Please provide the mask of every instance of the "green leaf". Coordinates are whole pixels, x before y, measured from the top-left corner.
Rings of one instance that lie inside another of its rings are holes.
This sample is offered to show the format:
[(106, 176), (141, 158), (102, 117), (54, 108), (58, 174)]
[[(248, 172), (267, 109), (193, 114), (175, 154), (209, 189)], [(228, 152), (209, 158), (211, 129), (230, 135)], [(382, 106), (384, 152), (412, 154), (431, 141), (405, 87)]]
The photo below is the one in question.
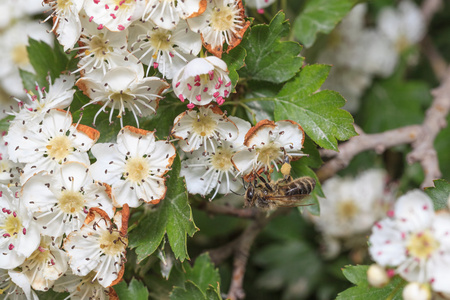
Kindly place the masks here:
[(393, 277), (389, 283), (382, 288), (371, 287), (367, 280), (367, 271), (370, 266), (346, 266), (343, 272), (344, 275), (348, 280), (357, 285), (346, 290), (338, 294), (337, 300), (358, 300), (362, 299), (367, 300), (377, 300), (381, 299), (402, 300), (402, 291), (407, 282), (398, 276)]
[(19, 69), (19, 73), (22, 80), (23, 85), (25, 89), (32, 91), (34, 91), (37, 82), (41, 87), (46, 85), (47, 87), (48, 83), (45, 78), (46, 77), (41, 78), (35, 74), (32, 73), (21, 69)]
[(239, 76), (237, 70), (238, 70), (243, 67), (244, 63), (244, 59), (245, 59), (247, 55), (246, 51), (242, 46), (238, 45), (238, 46), (232, 49), (229, 53), (225, 53), (223, 54), (222, 59), (227, 65), (229, 73), (229, 76), (232, 82), (233, 89), (233, 91), (239, 79)]
[(127, 285), (125, 281), (123, 281), (118, 284), (114, 286), (114, 289), (118, 295), (120, 300), (147, 300), (149, 295), (149, 293), (147, 289), (142, 282), (139, 281), (134, 278), (133, 278), (128, 286)]
[(172, 165), (172, 169), (168, 174), (169, 177), (166, 183), (168, 187), (166, 196), (155, 209), (151, 210), (139, 223), (135, 229), (130, 232), (130, 248), (136, 248), (139, 262), (153, 253), (157, 249), (166, 233), (171, 247), (176, 258), (182, 261), (189, 258), (186, 245), (187, 241), (187, 235), (192, 236), (198, 229), (195, 225), (192, 216), (192, 212), (188, 202), (188, 198), (183, 178), (179, 176), (181, 166), (178, 156)]
[[(70, 294), (66, 292), (62, 293), (59, 293), (52, 290), (49, 290), (45, 292), (41, 291), (36, 291), (36, 293), (38, 297), (38, 299), (43, 300), (62, 300), (67, 299), (67, 298), (69, 295)], [(4, 299), (6, 298), (1, 298)]]
[[(443, 175), (441, 177), (447, 180), (450, 180), (450, 151), (447, 150), (450, 149), (450, 139), (448, 138), (450, 135), (450, 126), (446, 126), (448, 127), (442, 129), (437, 136), (434, 142), (434, 146), (437, 152), (439, 162), (439, 166)], [(447, 118), (447, 124), (450, 124), (450, 114)]]
[(209, 254), (205, 253), (196, 258), (194, 266), (192, 268), (186, 261), (184, 264), (186, 272), (186, 279), (190, 280), (196, 284), (200, 289), (202, 291), (206, 291), (210, 285), (214, 287), (220, 283), (220, 276), (218, 270), (211, 261)]
[(7, 116), (0, 120), (0, 133), (2, 133), (9, 130), (10, 122), (10, 121), (14, 119), (14, 116)]
[(450, 195), (450, 184), (448, 181), (441, 179), (434, 181), (435, 187), (431, 187), (425, 188), (425, 191), (432, 200), (434, 205), (434, 209), (437, 210), (446, 209), (447, 207)]
[(69, 62), (70, 56), (61, 51), (61, 45), (56, 45), (54, 49), (49, 45), (44, 42), (35, 40), (30, 38), (29, 40), (29, 44), (27, 47), (28, 55), (30, 62), (34, 69), (40, 86), (45, 86), (47, 83), (46, 78), (49, 73), (52, 80), (59, 77), (62, 72), (69, 70), (70, 65)]
[(394, 78), (374, 83), (371, 89), (369, 90), (361, 108), (361, 112), (356, 118), (358, 124), (368, 133), (376, 133), (408, 125), (422, 123), (424, 116), (424, 111), (422, 105), (425, 103), (431, 103), (430, 88), (426, 83), (419, 81), (402, 81)]
[(247, 52), (247, 56), (245, 60), (246, 66), (240, 70), (240, 77), (249, 77), (249, 79), (267, 81), (277, 83), (285, 82), (294, 76), (299, 70), (303, 63), (304, 58), (299, 55), (302, 48), (298, 43), (290, 41), (282, 42), (279, 40), (288, 34), (290, 29), (289, 23), (285, 19), (285, 13), (279, 12), (272, 20), (269, 25), (259, 25), (253, 26), (247, 39), (242, 40), (241, 46), (245, 48)]
[(191, 281), (187, 281), (184, 288), (179, 287), (175, 287), (170, 296), (170, 300), (199, 300), (206, 299), (206, 295), (199, 289), (199, 287), (192, 282)]
[(292, 80), (287, 83), (275, 98), (275, 120), (289, 119), (299, 123), (312, 140), (322, 147), (327, 149), (331, 149), (337, 151), (337, 140), (345, 140), (357, 134), (354, 129), (352, 116), (347, 111), (340, 109), (345, 103), (344, 98), (336, 92), (327, 90), (313, 93), (318, 90), (325, 80), (330, 70), (330, 66), (324, 65), (310, 65), (304, 67), (300, 73)]
[(307, 47), (312, 46), (315, 41), (317, 33), (321, 32), (324, 33), (330, 33), (341, 19), (348, 13), (357, 1), (353, 0), (309, 0), (306, 4), (303, 11), (295, 20), (293, 28), (293, 33), (298, 40)]

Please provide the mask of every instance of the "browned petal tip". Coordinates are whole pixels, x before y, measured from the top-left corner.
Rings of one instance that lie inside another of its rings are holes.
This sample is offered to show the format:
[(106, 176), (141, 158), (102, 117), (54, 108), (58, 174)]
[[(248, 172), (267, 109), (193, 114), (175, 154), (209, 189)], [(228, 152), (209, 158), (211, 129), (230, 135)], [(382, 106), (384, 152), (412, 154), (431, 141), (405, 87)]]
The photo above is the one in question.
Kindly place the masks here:
[(257, 124), (251, 128), (250, 129), (245, 136), (244, 143), (247, 147), (251, 147), (250, 146), (248, 143), (250, 138), (254, 135), (262, 128), (266, 126), (271, 126), (269, 127), (275, 128), (276, 126), (275, 122), (267, 119), (265, 119), (260, 121)]
[(142, 135), (152, 134), (155, 132), (138, 128), (128, 125), (124, 127), (123, 126), (122, 130), (126, 130), (130, 132)]
[(100, 132), (97, 130), (93, 128), (82, 124), (77, 124), (79, 125), (73, 124), (76, 125), (77, 130), (84, 133), (91, 139), (96, 142), (99, 138), (100, 136)]
[(199, 4), (199, 10), (196, 12), (190, 15), (188, 18), (191, 18), (199, 16), (204, 13), (205, 9), (206, 11), (207, 4), (207, 0), (201, 0)]
[[(123, 263), (122, 266), (121, 270), (119, 271), (118, 276), (111, 284), (109, 287), (111, 290), (113, 286), (117, 284), (122, 280), (125, 269), (125, 263)], [(116, 295), (117, 297), (117, 294)]]

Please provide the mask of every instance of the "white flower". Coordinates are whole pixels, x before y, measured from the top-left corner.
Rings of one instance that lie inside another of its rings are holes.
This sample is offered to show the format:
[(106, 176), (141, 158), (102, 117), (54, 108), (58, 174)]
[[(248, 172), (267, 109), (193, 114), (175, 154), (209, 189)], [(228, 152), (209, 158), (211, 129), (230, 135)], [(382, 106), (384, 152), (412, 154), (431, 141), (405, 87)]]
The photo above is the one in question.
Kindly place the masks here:
[(450, 242), (448, 238), (450, 231), (450, 214), (445, 212), (438, 214), (434, 213), (432, 200), (423, 192), (415, 189), (399, 198), (392, 213), (393, 218), (388, 218), (376, 223), (369, 241), (370, 245), (369, 251), (373, 259), (382, 266), (395, 267), (397, 273), (402, 277), (411, 282), (426, 283), (430, 284), (433, 290), (439, 292), (450, 292), (448, 282), (450, 266)]
[(4, 0), (0, 2), (0, 10), (2, 13), (2, 18), (0, 18), (0, 29), (4, 28), (11, 24), (15, 21), (21, 19), (21, 20), (25, 19), (24, 17), (42, 13), (44, 9), (41, 2), (33, 0)]
[(228, 45), (227, 52), (235, 47), (239, 45), (246, 30), (249, 26), (250, 22), (245, 20), (245, 11), (241, 0), (208, 0), (208, 4), (204, 13), (197, 17), (188, 19), (187, 21), (189, 26), (192, 30), (201, 34), (203, 43), (206, 49), (211, 53), (218, 57), (221, 57), (223, 50), (223, 45), (226, 41)]
[(80, 11), (83, 7), (85, 0), (49, 0), (44, 2), (50, 6), (53, 10), (52, 14), (48, 16), (45, 20), (46, 21), (53, 17), (53, 27), (51, 31), (56, 32), (55, 34), (60, 44), (64, 46), (64, 51), (66, 51), (73, 47), (78, 40), (80, 36), (81, 32), (81, 24), (79, 16)]
[(200, 52), (202, 45), (200, 34), (192, 32), (188, 27), (185, 20), (179, 22), (177, 26), (170, 30), (155, 26), (151, 21), (143, 22), (139, 21), (134, 23), (129, 28), (129, 39), (131, 53), (140, 58), (138, 59), (148, 65), (147, 75), (151, 66), (158, 69), (167, 79), (172, 79), (174, 75)]
[(49, 90), (45, 92), (45, 87), (40, 88), (36, 83), (35, 92), (31, 91), (27, 91), (28, 101), (19, 101), (19, 107), (22, 107), (18, 113), (12, 113), (15, 117), (13, 122), (22, 121), (29, 121), (35, 119), (41, 121), (45, 115), (46, 112), (51, 109), (65, 109), (71, 105), (75, 91), (73, 87), (75, 82), (75, 76), (71, 75), (60, 75), (60, 77), (56, 78), (52, 85), (49, 77)]
[(19, 72), (19, 68), (33, 73), (33, 69), (30, 63), (27, 51), (28, 39), (30, 37), (36, 40), (40, 40), (52, 45), (53, 40), (51, 35), (45, 31), (50, 27), (45, 24), (40, 24), (36, 21), (22, 21), (15, 24), (7, 29), (4, 33), (0, 35), (0, 40), (5, 42), (0, 43), (0, 83), (3, 88), (9, 95), (19, 96), (24, 95), (22, 81)]
[(91, 169), (94, 179), (107, 183), (112, 186), (112, 190), (114, 205), (120, 207), (127, 203), (130, 207), (137, 207), (143, 202), (156, 204), (165, 197), (167, 188), (165, 184), (165, 179), (164, 175), (169, 171), (174, 159), (176, 155), (175, 147), (170, 143), (166, 141), (156, 141), (154, 132), (143, 130), (129, 126), (125, 126), (119, 133), (117, 137), (117, 144), (108, 144), (104, 143), (96, 144), (92, 149), (93, 155), (98, 159), (91, 167)]
[(0, 268), (7, 269), (11, 269), (20, 265), (25, 259), (31, 255), (34, 250), (38, 247), (40, 240), (39, 229), (29, 215), (26, 209), (20, 204), (18, 199), (15, 199), (10, 189), (5, 186), (0, 186), (0, 232), (1, 238), (0, 247), (0, 251), (2, 259), (0, 261)]
[(352, 238), (359, 234), (365, 235), (372, 227), (374, 223), (384, 217), (392, 202), (392, 193), (388, 192), (386, 187), (387, 175), (382, 169), (373, 169), (364, 172), (355, 178), (343, 178), (336, 176), (324, 182), (322, 186), (325, 198), (319, 198), (321, 212), (320, 217), (313, 217), (313, 221), (321, 232), (326, 236), (330, 236), (336, 238)]
[(41, 171), (46, 171), (53, 174), (59, 168), (62, 163), (69, 161), (76, 161), (89, 164), (89, 158), (87, 152), (91, 147), (99, 138), (99, 131), (81, 124), (72, 124), (72, 117), (70, 113), (62, 110), (52, 109), (46, 113), (40, 125), (32, 128), (28, 128), (24, 134), (17, 133), (12, 126), (4, 140), (8, 142), (8, 151), (11, 158), (12, 159), (26, 164), (23, 170), (21, 181), (23, 183), (33, 175)]
[(89, 0), (85, 2), (84, 7), (87, 15), (89, 16), (89, 20), (99, 24), (98, 29), (105, 27), (114, 32), (125, 30), (132, 22), (140, 17), (146, 1), (140, 0), (123, 0), (119, 1), (113, 0)]
[(65, 274), (56, 281), (54, 287), (53, 285), (53, 290), (57, 292), (70, 292), (69, 296), (71, 300), (85, 300), (87, 296), (89, 299), (102, 300), (107, 300), (118, 299), (117, 295), (112, 287), (106, 289), (99, 283), (98, 279), (95, 279), (96, 275), (96, 271), (92, 271), (85, 276), (78, 276), (73, 274), (70, 267)]
[(81, 13), (81, 18), (83, 29), (79, 42), (79, 46), (73, 49), (81, 52), (77, 56), (81, 58), (78, 64), (78, 69), (71, 73), (75, 73), (83, 70), (83, 75), (91, 73), (94, 70), (99, 69), (104, 74), (113, 67), (119, 66), (136, 64), (138, 62), (136, 58), (131, 56), (129, 58), (129, 62), (126, 61), (129, 53), (126, 48), (127, 44), (127, 31), (116, 32), (112, 32), (105, 28), (100, 29), (96, 27), (96, 24), (83, 13)]
[(32, 300), (39, 300), (39, 299), (35, 292), (31, 288), (30, 283), (27, 277), (19, 271), (0, 269), (0, 290), (5, 297), (1, 299), (20, 300), (25, 300), (23, 299)]
[(41, 172), (33, 176), (23, 185), (21, 198), (23, 202), (33, 216), (37, 223), (41, 228), (42, 234), (54, 237), (58, 237), (80, 229), (91, 207), (99, 207), (112, 217), (114, 212), (112, 202), (107, 193), (107, 187), (99, 183), (94, 182), (89, 172), (89, 168), (83, 164), (75, 162), (68, 162), (53, 174)]
[(3, 141), (3, 137), (0, 137), (0, 184), (6, 185), (10, 187), (15, 186), (20, 186), (20, 176), (21, 170), (24, 165), (22, 164), (13, 162), (8, 155), (8, 151), (6, 143)]
[(239, 132), (239, 137), (233, 141), (227, 140), (219, 142), (215, 140), (211, 142), (211, 146), (207, 147), (209, 151), (202, 149), (195, 150), (191, 155), (188, 154), (189, 159), (183, 161), (180, 176), (184, 176), (186, 180), (187, 189), (189, 193), (194, 194), (198, 193), (204, 196), (208, 194), (215, 188), (215, 191), (211, 199), (215, 197), (217, 193), (226, 194), (231, 191), (238, 192), (243, 186), (242, 180), (237, 179), (237, 171), (234, 167), (231, 158), (239, 150), (245, 149), (244, 143), (244, 136), (251, 127), (250, 123), (239, 118), (230, 116), (229, 117), (238, 128)]
[(47, 291), (52, 286), (55, 281), (65, 273), (68, 267), (68, 258), (65, 252), (59, 248), (61, 241), (59, 238), (56, 242), (49, 237), (43, 237), (39, 246), (25, 261), (21, 266), (23, 274), (27, 276), (33, 289), (43, 291)]
[(260, 10), (269, 6), (275, 2), (277, 0), (246, 0), (245, 3), (245, 5), (251, 8), (255, 8), (260, 12), (262, 13), (264, 11), (260, 11)]
[(407, 0), (402, 0), (397, 9), (389, 7), (383, 9), (380, 13), (377, 20), (377, 25), (379, 29), (391, 42), (394, 45), (398, 52), (401, 52), (414, 44), (418, 43), (423, 37), (426, 31), (425, 24), (421, 10), (414, 2)]
[(213, 141), (223, 142), (221, 141), (234, 141), (238, 136), (239, 132), (235, 124), (215, 105), (211, 105), (206, 107), (199, 107), (199, 111), (191, 110), (182, 113), (175, 118), (171, 135), (180, 140), (178, 144), (183, 151), (187, 152), (191, 152), (200, 148), (202, 146), (205, 152), (209, 146), (213, 151), (215, 150)]
[(429, 286), (426, 284), (421, 284), (416, 282), (412, 282), (405, 286), (402, 293), (403, 300), (430, 300), (432, 299), (432, 295)]
[(135, 118), (137, 125), (139, 126), (138, 116), (148, 116), (156, 111), (161, 95), (169, 86), (166, 82), (156, 77), (148, 77), (144, 78), (144, 73), (141, 65), (139, 72), (132, 68), (126, 67), (117, 67), (112, 69), (108, 72), (100, 79), (96, 79), (88, 77), (84, 77), (78, 80), (76, 84), (91, 100), (87, 105), (91, 104), (102, 103), (102, 106), (96, 114), (93, 122), (95, 123), (97, 117), (101, 111), (105, 111), (106, 107), (110, 107), (109, 122), (112, 123), (112, 117), (115, 109), (119, 110), (117, 117), (120, 118), (120, 122), (123, 127), (122, 117), (126, 109), (131, 111)]
[(232, 159), (234, 165), (239, 170), (239, 174), (247, 175), (253, 172), (257, 172), (262, 169), (266, 171), (270, 170), (274, 167), (278, 170), (278, 163), (284, 163), (286, 154), (290, 156), (295, 160), (304, 155), (301, 150), (303, 146), (305, 135), (301, 126), (295, 122), (289, 120), (285, 120), (276, 122), (270, 121), (266, 119), (259, 122), (249, 130), (245, 137), (244, 145), (248, 148), (236, 153)]
[(124, 273), (126, 248), (128, 244), (128, 240), (126, 236), (127, 231), (129, 212), (128, 207), (126, 204), (123, 210), (115, 214), (114, 224), (106, 213), (100, 209), (96, 208), (91, 209), (81, 229), (68, 235), (64, 242), (63, 246), (70, 258), (69, 263), (73, 273), (80, 276), (88, 275), (92, 271), (97, 272), (91, 281), (98, 279), (99, 283), (104, 287), (108, 287), (114, 285), (120, 281)]
[(207, 0), (185, 0), (181, 1), (169, 0), (148, 0), (143, 13), (142, 19), (146, 22), (150, 20), (159, 27), (170, 30), (177, 26), (180, 18), (185, 19), (200, 15), (206, 10)]
[(187, 99), (189, 100), (188, 108), (191, 109), (196, 105), (206, 105), (215, 100), (219, 105), (223, 104), (231, 91), (231, 81), (228, 75), (228, 71), (226, 63), (217, 57), (211, 56), (204, 58), (196, 58), (191, 61), (176, 74), (173, 79), (173, 89), (176, 96), (183, 102)]

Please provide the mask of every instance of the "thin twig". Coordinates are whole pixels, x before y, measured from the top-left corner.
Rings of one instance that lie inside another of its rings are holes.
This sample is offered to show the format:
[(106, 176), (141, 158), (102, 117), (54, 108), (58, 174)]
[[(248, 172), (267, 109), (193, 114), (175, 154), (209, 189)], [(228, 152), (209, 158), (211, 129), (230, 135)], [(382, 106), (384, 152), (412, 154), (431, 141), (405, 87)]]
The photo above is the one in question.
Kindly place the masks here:
[(376, 134), (365, 134), (359, 127), (355, 126), (359, 135), (352, 138), (348, 141), (339, 145), (339, 153), (336, 153), (335, 157), (327, 162), (317, 171), (317, 175), (320, 181), (323, 181), (331, 177), (344, 168), (349, 164), (353, 157), (362, 152), (368, 150), (374, 150), (380, 154), (389, 148), (399, 145), (413, 143), (419, 135), (421, 131), (421, 125), (412, 125)]
[(422, 2), (421, 8), (422, 14), (426, 25), (428, 25), (436, 12), (438, 12), (443, 6), (443, 1), (441, 0), (426, 0)]

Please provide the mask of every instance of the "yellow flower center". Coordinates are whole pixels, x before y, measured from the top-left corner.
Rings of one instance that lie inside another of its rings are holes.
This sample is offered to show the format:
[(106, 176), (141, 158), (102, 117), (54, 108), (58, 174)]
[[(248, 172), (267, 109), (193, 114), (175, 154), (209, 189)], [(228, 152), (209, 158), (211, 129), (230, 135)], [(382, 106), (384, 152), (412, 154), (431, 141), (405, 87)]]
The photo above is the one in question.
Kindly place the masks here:
[(398, 52), (398, 53), (402, 53), (405, 50), (410, 46), (410, 43), (408, 39), (405, 34), (400, 34), (400, 35), (396, 41), (395, 43), (395, 47)]
[(88, 55), (92, 52), (94, 53), (97, 58), (101, 58), (105, 57), (107, 53), (109, 53), (113, 51), (113, 47), (108, 47), (108, 41), (103, 38), (103, 34), (98, 35), (100, 36), (94, 36), (90, 42), (89, 43), (89, 50), (86, 50), (86, 55)]
[(214, 9), (212, 14), (211, 21), (211, 25), (213, 29), (220, 31), (224, 31), (232, 29), (234, 26), (234, 13), (231, 7), (222, 7), (219, 9)]
[(8, 234), (12, 237), (15, 235), (16, 235), (21, 231), (23, 227), (18, 217), (14, 217), (14, 216), (11, 212), (6, 218), (5, 222), (3, 226), (0, 226), (0, 229), (2, 229)]
[(193, 129), (195, 133), (203, 137), (208, 136), (210, 136), (214, 131), (217, 125), (216, 121), (212, 119), (209, 115), (204, 116), (203, 114), (199, 114), (198, 120), (193, 123)]
[(20, 67), (23, 67), (29, 65), (29, 59), (27, 50), (25, 44), (21, 44), (15, 46), (12, 51), (12, 59), (14, 63)]
[(76, 191), (73, 191), (63, 190), (59, 198), (59, 205), (62, 211), (67, 214), (72, 214), (78, 212), (83, 209), (85, 201), (83, 196), (80, 192)]
[[(136, 5), (136, 0), (115, 0), (114, 2), (116, 6), (117, 8), (118, 6), (118, 10), (125, 11), (127, 11), (135, 5)], [(118, 13), (117, 11), (116, 14)]]
[(424, 232), (414, 234), (410, 237), (407, 245), (407, 249), (411, 256), (421, 259), (427, 258), (439, 247), (439, 243), (433, 236), (429, 230), (425, 230)]
[(231, 150), (227, 149), (217, 149), (216, 153), (212, 155), (211, 160), (211, 162), (214, 168), (221, 171), (226, 171), (230, 170), (233, 166), (231, 160), (231, 158), (233, 154)]
[(61, 161), (69, 155), (73, 150), (71, 146), (71, 142), (68, 136), (62, 135), (61, 136), (57, 136), (51, 139), (47, 145), (46, 147), (47, 149), (47, 153), (51, 158), (55, 158), (57, 161)]
[(48, 245), (44, 244), (46, 243), (41, 242), (39, 247), (33, 252), (29, 258), (27, 258), (27, 261), (34, 261), (32, 262), (39, 265), (49, 260), (49, 257), (51, 254), (48, 248)]
[(264, 146), (257, 150), (258, 154), (258, 160), (264, 164), (266, 166), (270, 166), (270, 164), (280, 156), (280, 147), (279, 147), (272, 143), (269, 144)]
[(153, 49), (155, 49), (155, 53), (153, 57), (155, 60), (157, 57), (157, 53), (159, 50), (166, 51), (170, 50), (172, 46), (172, 44), (170, 41), (171, 36), (170, 31), (169, 31), (161, 29), (151, 35), (151, 37), (149, 40), (150, 44)]
[(339, 219), (342, 219), (347, 220), (352, 219), (358, 214), (359, 210), (357, 206), (353, 200), (349, 199), (349, 200), (340, 201), (337, 206), (337, 214)]
[(128, 243), (128, 241), (125, 237), (121, 237), (119, 232), (117, 231), (104, 231), (101, 236), (100, 239), (100, 247), (105, 254), (112, 256), (122, 253), (120, 252), (124, 252), (126, 247)]
[(58, 9), (62, 9), (60, 10), (65, 11), (69, 9), (69, 7), (73, 5), (72, 0), (57, 0), (57, 5)]
[(127, 162), (125, 168), (126, 173), (125, 176), (128, 180), (133, 181), (137, 183), (139, 183), (146, 179), (150, 173), (150, 167), (147, 160), (143, 157), (135, 157), (127, 160)]

